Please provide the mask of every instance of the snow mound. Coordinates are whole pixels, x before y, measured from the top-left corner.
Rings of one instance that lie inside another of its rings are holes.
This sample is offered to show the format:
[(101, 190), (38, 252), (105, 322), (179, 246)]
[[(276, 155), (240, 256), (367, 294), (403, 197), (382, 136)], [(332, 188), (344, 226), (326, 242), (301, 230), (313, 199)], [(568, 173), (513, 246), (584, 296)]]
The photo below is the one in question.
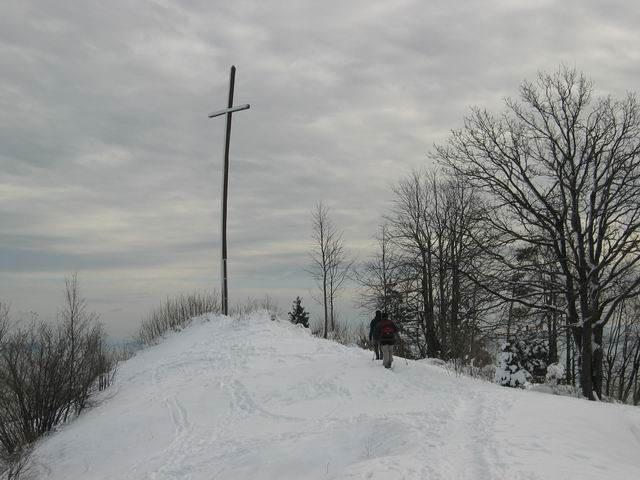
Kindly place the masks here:
[(272, 321), (265, 312), (238, 318), (209, 316), (122, 364), (115, 386), (106, 392), (94, 408), (39, 443), (32, 458), (40, 479), (194, 479), (261, 479), (475, 479), (640, 479), (640, 409), (504, 388), (476, 380), (452, 376), (436, 366), (396, 358), (393, 370), (386, 370), (367, 352), (310, 336), (307, 330), (280, 320)]

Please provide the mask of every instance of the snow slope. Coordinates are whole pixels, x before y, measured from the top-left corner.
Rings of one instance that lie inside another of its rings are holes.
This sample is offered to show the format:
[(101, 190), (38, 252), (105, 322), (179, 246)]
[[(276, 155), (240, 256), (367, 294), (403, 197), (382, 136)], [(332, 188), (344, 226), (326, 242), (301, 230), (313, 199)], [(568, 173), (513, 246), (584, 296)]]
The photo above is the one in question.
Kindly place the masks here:
[(280, 479), (476, 479), (601, 479), (640, 480), (640, 409), (505, 388), (471, 379), (457, 378), (436, 366), (396, 359), (393, 372), (386, 370), (365, 351), (310, 337), (308, 331), (280, 321), (271, 321), (265, 313), (242, 318), (212, 317), (172, 336), (160, 345), (146, 349), (120, 367), (117, 383), (99, 405), (39, 443), (33, 457), (39, 478), (64, 480), (75, 479)]

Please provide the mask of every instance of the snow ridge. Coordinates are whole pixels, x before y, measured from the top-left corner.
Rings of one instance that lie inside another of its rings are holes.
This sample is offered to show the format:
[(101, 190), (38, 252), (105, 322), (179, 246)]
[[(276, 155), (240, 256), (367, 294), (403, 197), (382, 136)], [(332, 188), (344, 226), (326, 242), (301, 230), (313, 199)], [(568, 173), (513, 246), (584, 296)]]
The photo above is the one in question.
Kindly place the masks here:
[(210, 315), (195, 321), (192, 326), (143, 351), (122, 365), (115, 388), (107, 392), (99, 405), (41, 442), (33, 457), (40, 477), (51, 480), (66, 479), (235, 479), (457, 479), (640, 479), (640, 410), (505, 388), (475, 380), (455, 377), (435, 366), (396, 359), (394, 372), (386, 370), (367, 352), (310, 336), (308, 330), (279, 320), (273, 322), (265, 312), (237, 318)]

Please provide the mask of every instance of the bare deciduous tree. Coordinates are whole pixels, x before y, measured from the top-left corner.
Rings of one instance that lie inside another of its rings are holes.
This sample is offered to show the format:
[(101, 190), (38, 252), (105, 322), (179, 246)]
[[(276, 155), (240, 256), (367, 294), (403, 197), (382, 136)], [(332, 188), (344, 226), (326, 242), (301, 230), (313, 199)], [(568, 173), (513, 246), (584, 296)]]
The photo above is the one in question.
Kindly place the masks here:
[(358, 306), (369, 313), (378, 310), (383, 312), (388, 311), (389, 300), (392, 295), (392, 290), (397, 287), (400, 280), (398, 276), (400, 262), (389, 238), (388, 226), (384, 225), (380, 227), (380, 233), (375, 238), (378, 247), (371, 259), (362, 263), (358, 268), (353, 270), (353, 279), (361, 286), (357, 301)]
[[(79, 377), (86, 372), (85, 364), (92, 358), (86, 354), (99, 347), (93, 343), (104, 335), (99, 331), (92, 332), (92, 336), (87, 334), (91, 328), (102, 328), (97, 325), (98, 317), (96, 313), (87, 311), (86, 299), (80, 295), (77, 272), (74, 273), (65, 278), (64, 304), (59, 313), (59, 321), (61, 322), (68, 346), (68, 356), (65, 369), (69, 377), (67, 384), (69, 398), (77, 398), (78, 402), (74, 407), (77, 411), (81, 411), (86, 400), (85, 395), (78, 395), (79, 392), (88, 390), (84, 384), (87, 380)], [(69, 404), (62, 420), (65, 422), (73, 405)], [(90, 381), (94, 381), (89, 374)]]
[(311, 259), (311, 264), (308, 271), (316, 281), (321, 292), (321, 297), (319, 301), (323, 307), (324, 313), (324, 319), (323, 337), (327, 338), (329, 329), (335, 329), (336, 323), (335, 300), (343, 290), (344, 283), (354, 262), (347, 257), (341, 232), (337, 230), (329, 216), (329, 208), (319, 201), (312, 214), (312, 233), (313, 245), (310, 253)]
[(584, 395), (591, 399), (600, 398), (603, 385), (603, 330), (622, 302), (640, 292), (640, 275), (635, 268), (640, 259), (640, 112), (634, 95), (618, 101), (607, 98), (592, 100), (592, 84), (574, 70), (563, 67), (553, 74), (540, 74), (536, 83), (526, 82), (521, 87), (521, 102), (506, 100), (507, 111), (498, 117), (476, 108), (465, 120), (464, 127), (454, 132), (447, 145), (436, 147), (435, 158), (491, 196), (493, 212), (489, 219), (506, 244), (542, 247), (553, 254), (549, 266), (557, 265), (556, 277), (561, 281), (565, 300), (562, 306), (544, 305), (546, 309), (566, 314), (579, 354), (581, 388)]
[(423, 338), (410, 340), (419, 355), (466, 361), (482, 356), (484, 362), (489, 358), (483, 348), (487, 330), (482, 321), (484, 312), (493, 305), (491, 296), (468, 278), (468, 271), (479, 267), (484, 260), (483, 203), (472, 186), (461, 177), (451, 176), (440, 176), (436, 170), (413, 172), (394, 187), (395, 203), (392, 213), (387, 217), (391, 241), (400, 254), (396, 269), (404, 293), (416, 316), (415, 327), (407, 325), (410, 332), (420, 331)]
[(418, 326), (424, 337), (425, 347), (418, 346), (427, 357), (438, 357), (441, 349), (437, 338), (435, 324), (435, 238), (432, 224), (429, 220), (429, 212), (433, 202), (433, 191), (432, 184), (435, 180), (435, 174), (429, 174), (423, 171), (413, 171), (409, 176), (402, 180), (393, 188), (395, 203), (393, 211), (387, 218), (390, 238), (402, 254), (402, 267), (405, 271), (404, 280), (415, 285), (415, 309), (418, 316)]

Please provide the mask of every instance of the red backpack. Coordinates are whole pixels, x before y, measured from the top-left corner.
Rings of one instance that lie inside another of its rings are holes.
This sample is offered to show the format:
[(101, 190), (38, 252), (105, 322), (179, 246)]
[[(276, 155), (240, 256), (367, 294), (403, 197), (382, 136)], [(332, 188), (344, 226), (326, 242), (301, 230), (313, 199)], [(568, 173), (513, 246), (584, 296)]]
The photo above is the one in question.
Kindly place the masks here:
[(391, 321), (387, 320), (382, 322), (380, 330), (380, 341), (393, 341), (396, 329), (394, 325)]

